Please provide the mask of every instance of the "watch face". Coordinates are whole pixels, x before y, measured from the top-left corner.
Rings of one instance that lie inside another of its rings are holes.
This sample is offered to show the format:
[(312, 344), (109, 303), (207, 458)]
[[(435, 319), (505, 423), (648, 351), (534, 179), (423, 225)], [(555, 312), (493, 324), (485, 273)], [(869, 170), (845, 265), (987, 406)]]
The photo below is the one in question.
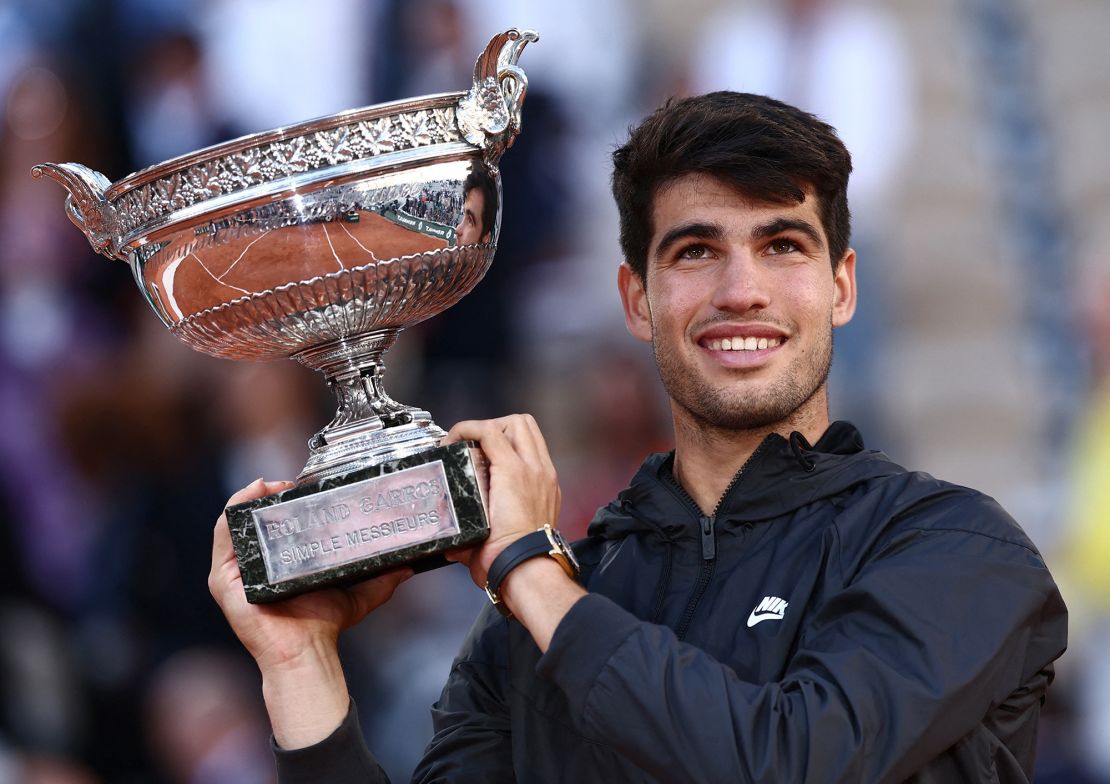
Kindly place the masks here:
[(576, 574), (579, 570), (579, 564), (572, 550), (561, 533), (558, 529), (553, 529), (552, 534), (557, 547), (564, 555), (568, 560), (574, 569)]

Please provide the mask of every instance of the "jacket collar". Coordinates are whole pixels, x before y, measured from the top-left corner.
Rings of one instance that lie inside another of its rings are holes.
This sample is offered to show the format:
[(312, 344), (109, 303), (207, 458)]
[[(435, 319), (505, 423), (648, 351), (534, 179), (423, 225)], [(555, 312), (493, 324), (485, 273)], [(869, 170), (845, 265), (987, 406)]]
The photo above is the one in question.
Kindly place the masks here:
[[(798, 432), (787, 439), (777, 434), (769, 434), (731, 484), (718, 505), (716, 516), (719, 521), (752, 522), (779, 517), (823, 498), (835, 495), (863, 481), (904, 471), (880, 452), (866, 449), (858, 430), (848, 422), (833, 422), (815, 445), (810, 446)], [(589, 534), (610, 538), (620, 537), (637, 530), (654, 530), (669, 538), (676, 536), (700, 515), (696, 505), (680, 487), (671, 472), (674, 451), (649, 455), (625, 491), (607, 507), (601, 510), (589, 530)]]

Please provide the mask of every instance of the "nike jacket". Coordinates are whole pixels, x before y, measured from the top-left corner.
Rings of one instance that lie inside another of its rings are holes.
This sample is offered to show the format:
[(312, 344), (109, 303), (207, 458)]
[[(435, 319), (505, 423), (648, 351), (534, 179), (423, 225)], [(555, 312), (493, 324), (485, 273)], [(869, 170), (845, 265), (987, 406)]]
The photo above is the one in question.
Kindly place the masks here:
[[(420, 782), (1031, 782), (1038, 718), (1056, 659), (1066, 646), (1066, 609), (1042, 558), (1018, 525), (989, 496), (901, 468), (879, 452), (865, 450), (854, 427), (835, 422), (812, 449), (799, 435), (769, 435), (732, 482), (712, 515), (703, 515), (671, 475), (672, 454), (651, 455), (619, 498), (598, 513), (586, 539), (575, 544), (588, 594), (572, 607), (542, 656), (525, 628), (488, 608), (479, 616), (457, 659), (433, 714), (435, 734), (412, 780)], [(353, 712), (333, 736), (307, 750), (276, 751), (280, 781), (386, 781), (359, 738)]]

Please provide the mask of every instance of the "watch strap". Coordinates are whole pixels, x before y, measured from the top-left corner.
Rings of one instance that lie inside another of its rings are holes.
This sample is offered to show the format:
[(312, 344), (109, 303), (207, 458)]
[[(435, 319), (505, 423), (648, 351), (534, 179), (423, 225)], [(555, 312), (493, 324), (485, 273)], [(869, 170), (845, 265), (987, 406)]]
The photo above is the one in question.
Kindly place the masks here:
[(511, 613), (500, 598), (500, 587), (506, 576), (515, 568), (525, 561), (537, 556), (546, 555), (551, 551), (551, 543), (545, 530), (541, 528), (516, 540), (495, 558), (487, 574), (486, 592), (493, 603), (504, 616), (511, 617)]

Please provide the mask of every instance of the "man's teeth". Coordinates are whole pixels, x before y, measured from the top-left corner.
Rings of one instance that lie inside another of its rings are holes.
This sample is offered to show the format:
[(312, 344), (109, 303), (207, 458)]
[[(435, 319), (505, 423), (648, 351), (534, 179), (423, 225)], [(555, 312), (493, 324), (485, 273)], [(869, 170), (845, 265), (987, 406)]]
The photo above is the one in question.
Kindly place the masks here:
[(777, 347), (782, 343), (780, 338), (733, 337), (733, 338), (716, 339), (708, 341), (708, 349), (715, 351), (723, 350), (740, 351), (751, 351)]

